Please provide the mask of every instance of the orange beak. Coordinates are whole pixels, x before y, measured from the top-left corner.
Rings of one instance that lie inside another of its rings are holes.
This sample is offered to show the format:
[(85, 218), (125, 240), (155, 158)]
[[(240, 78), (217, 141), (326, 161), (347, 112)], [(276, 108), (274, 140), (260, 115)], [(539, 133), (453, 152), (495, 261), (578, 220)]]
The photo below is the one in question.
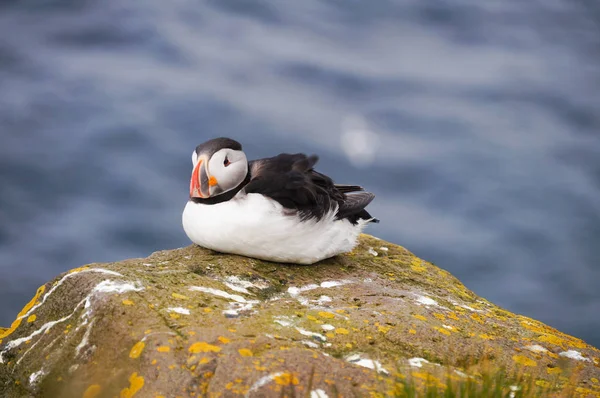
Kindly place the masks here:
[(217, 179), (213, 176), (209, 177), (205, 167), (203, 167), (204, 161), (205, 159), (200, 158), (197, 163), (193, 170), (190, 182), (190, 198), (206, 198), (210, 197), (210, 187), (216, 186), (218, 183)]

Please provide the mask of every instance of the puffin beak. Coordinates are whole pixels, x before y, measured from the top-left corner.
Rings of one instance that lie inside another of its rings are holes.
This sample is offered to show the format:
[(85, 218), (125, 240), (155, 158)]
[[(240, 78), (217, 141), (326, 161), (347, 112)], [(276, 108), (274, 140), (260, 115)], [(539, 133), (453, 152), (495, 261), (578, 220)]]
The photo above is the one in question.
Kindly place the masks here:
[(213, 177), (209, 177), (207, 170), (206, 164), (208, 163), (206, 156), (201, 156), (203, 157), (199, 157), (198, 161), (192, 173), (190, 184), (190, 198), (206, 198), (210, 197), (210, 187), (217, 185), (217, 180)]

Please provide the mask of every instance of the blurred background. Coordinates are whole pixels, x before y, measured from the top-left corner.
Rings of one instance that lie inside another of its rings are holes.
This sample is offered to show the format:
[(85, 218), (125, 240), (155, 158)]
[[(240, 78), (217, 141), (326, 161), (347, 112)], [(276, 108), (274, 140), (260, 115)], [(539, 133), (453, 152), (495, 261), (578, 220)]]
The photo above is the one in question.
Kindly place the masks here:
[(317, 153), (321, 158), (318, 169), (341, 183), (362, 184), (378, 196), (368, 210), (382, 221), (366, 231), (403, 246), (454, 274), (476, 293), (512, 311), (533, 317), (600, 347), (600, 3), (589, 0), (499, 0), (397, 1), (327, 0), (278, 1), (222, 0), (149, 0), (142, 2), (68, 0), (2, 1), (0, 13), (0, 325), (7, 327), (38, 287), (63, 271), (88, 263), (147, 256), (153, 251), (189, 245), (179, 220), (188, 195), (192, 148), (215, 135), (241, 140), (249, 158), (267, 157), (283, 152)]

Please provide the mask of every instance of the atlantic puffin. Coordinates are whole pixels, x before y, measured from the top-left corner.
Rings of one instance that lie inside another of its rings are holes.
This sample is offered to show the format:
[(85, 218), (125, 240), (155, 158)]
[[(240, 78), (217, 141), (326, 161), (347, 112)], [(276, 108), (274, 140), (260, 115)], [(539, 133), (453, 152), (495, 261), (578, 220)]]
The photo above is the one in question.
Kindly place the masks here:
[(240, 143), (230, 138), (221, 137), (210, 140), (197, 146), (192, 154), (193, 169), (190, 184), (189, 198), (182, 215), (183, 228), (190, 240), (199, 245), (219, 252), (236, 254), (280, 263), (310, 264), (351, 250), (356, 246), (358, 237), (367, 223), (379, 222), (364, 209), (374, 198), (374, 194), (363, 191), (362, 187), (355, 185), (337, 185), (327, 176), (314, 170), (319, 157), (312, 155), (283, 153), (273, 157), (248, 161)]

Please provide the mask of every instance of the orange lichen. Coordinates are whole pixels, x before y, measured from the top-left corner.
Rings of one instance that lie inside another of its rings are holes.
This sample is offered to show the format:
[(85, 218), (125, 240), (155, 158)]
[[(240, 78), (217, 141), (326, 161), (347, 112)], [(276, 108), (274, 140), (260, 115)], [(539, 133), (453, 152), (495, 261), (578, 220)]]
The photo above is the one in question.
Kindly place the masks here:
[(299, 380), (295, 375), (288, 372), (286, 372), (281, 374), (274, 377), (274, 380), (276, 384), (285, 386), (292, 385), (297, 385), (299, 384)]
[(253, 355), (252, 351), (248, 349), (243, 348), (238, 350), (239, 354), (244, 357), (249, 357), (253, 356)]
[(17, 317), (13, 323), (12, 323), (10, 328), (4, 331), (0, 331), (0, 340), (8, 336), (14, 332), (20, 325), (22, 321), (22, 319), (29, 310), (35, 305), (37, 301), (40, 297), (45, 291), (45, 284), (44, 286), (39, 287), (34, 296), (23, 308), (19, 313)]
[(145, 344), (142, 340), (134, 345), (130, 351), (129, 356), (130, 358), (134, 359), (139, 358), (143, 351), (145, 346)]
[(120, 393), (120, 398), (132, 398), (144, 385), (144, 378), (136, 373), (133, 373), (129, 379), (130, 386), (123, 389)]
[(35, 322), (35, 321), (37, 318), (38, 317), (34, 314), (32, 315), (31, 315), (27, 318), (27, 322), (30, 323)]
[(221, 348), (217, 346), (210, 344), (206, 342), (196, 342), (190, 346), (188, 350), (190, 353), (211, 352), (217, 352), (221, 351)]
[(93, 384), (88, 387), (83, 394), (82, 398), (94, 398), (98, 397), (101, 391), (101, 386), (97, 384)]

